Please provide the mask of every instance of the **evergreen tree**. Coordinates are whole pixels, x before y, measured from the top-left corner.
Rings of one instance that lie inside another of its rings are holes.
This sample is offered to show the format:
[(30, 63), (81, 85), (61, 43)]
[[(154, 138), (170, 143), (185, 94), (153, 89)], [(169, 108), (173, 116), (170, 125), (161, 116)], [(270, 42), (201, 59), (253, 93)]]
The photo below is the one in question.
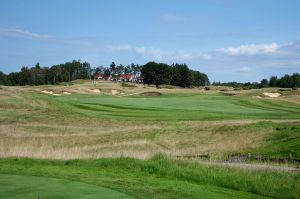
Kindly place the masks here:
[(171, 68), (169, 65), (161, 63), (151, 62), (149, 62), (143, 66), (141, 72), (143, 79), (144, 83), (149, 84), (155, 84), (156, 86), (157, 87), (162, 84), (169, 84), (171, 79)]

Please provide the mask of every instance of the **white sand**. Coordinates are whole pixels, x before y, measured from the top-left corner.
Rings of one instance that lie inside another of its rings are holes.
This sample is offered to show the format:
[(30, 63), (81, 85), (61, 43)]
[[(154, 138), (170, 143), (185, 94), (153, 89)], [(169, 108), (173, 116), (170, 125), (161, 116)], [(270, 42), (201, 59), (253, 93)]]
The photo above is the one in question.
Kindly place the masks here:
[(52, 93), (54, 92), (52, 91), (43, 90), (42, 93), (51, 95), (56, 96), (61, 96), (61, 94)]
[(72, 94), (68, 92), (63, 92), (63, 94), (70, 95)]
[(119, 92), (116, 90), (111, 90), (112, 95), (116, 95), (120, 93), (121, 92)]
[(268, 97), (275, 98), (281, 96), (281, 94), (279, 93), (270, 93), (264, 92), (263, 95)]
[(61, 94), (52, 93), (54, 94), (51, 95), (56, 96), (61, 96)]
[(51, 94), (52, 96), (53, 92), (54, 91), (49, 91), (43, 90), (42, 93), (49, 94)]
[(96, 93), (100, 93), (102, 92), (98, 89), (91, 89), (92, 92)]

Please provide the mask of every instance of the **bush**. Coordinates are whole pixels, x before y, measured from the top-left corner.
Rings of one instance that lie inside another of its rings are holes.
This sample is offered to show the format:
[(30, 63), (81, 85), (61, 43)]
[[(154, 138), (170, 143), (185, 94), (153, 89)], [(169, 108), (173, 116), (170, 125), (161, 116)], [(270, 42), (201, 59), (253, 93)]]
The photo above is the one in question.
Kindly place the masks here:
[(132, 88), (137, 87), (137, 86), (133, 84), (123, 83), (120, 85), (123, 87), (127, 87)]

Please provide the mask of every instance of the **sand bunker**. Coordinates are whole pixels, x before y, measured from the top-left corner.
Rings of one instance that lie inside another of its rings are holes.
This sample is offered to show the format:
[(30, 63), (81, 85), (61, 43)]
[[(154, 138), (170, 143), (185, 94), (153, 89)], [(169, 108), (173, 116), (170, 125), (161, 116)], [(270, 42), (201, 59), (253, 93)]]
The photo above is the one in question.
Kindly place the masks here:
[(51, 95), (56, 96), (61, 96), (61, 94), (52, 93), (54, 94)]
[(96, 93), (100, 93), (102, 92), (98, 89), (91, 89), (92, 92)]
[(42, 93), (49, 94), (51, 94), (52, 96), (53, 92), (54, 91), (49, 91), (43, 90)]
[(120, 94), (120, 92), (116, 90), (111, 90), (111, 94), (114, 95)]
[(63, 92), (63, 94), (70, 95), (72, 94), (68, 92)]
[(56, 96), (61, 96), (61, 94), (53, 93), (55, 92), (51, 91), (43, 90), (42, 93), (51, 95)]
[(282, 94), (278, 93), (270, 93), (264, 92), (263, 95), (268, 97), (275, 98), (280, 96)]

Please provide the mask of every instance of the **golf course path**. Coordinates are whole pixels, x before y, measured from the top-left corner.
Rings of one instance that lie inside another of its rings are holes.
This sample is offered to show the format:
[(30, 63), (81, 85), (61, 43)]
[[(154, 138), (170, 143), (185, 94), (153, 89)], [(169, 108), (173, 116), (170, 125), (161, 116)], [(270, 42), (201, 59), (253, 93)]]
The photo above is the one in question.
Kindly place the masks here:
[(88, 184), (84, 183), (60, 179), (43, 177), (27, 176), (20, 175), (0, 174), (0, 198), (19, 199), (34, 199), (39, 197), (41, 199), (80, 199), (116, 199), (114, 198), (123, 199), (134, 199), (134, 198), (123, 193), (118, 192), (110, 189)]

